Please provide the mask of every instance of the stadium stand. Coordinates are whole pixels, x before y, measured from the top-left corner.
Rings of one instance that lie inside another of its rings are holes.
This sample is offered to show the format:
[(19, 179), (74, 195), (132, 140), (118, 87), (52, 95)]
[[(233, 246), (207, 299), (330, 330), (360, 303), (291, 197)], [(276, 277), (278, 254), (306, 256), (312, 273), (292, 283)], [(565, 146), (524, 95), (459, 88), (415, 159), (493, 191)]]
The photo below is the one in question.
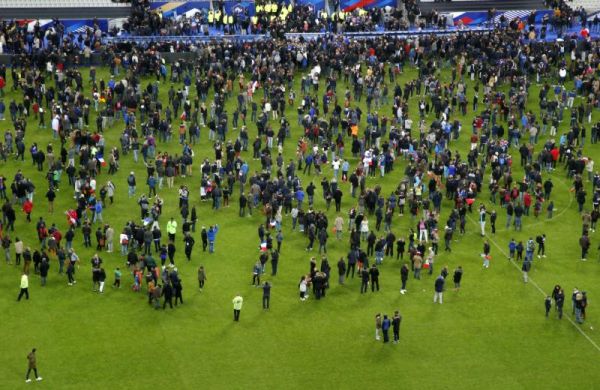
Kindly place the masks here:
[(131, 7), (129, 3), (114, 2), (111, 0), (2, 0), (0, 3), (0, 17), (5, 20), (10, 19), (41, 19), (64, 18), (74, 19), (97, 18), (120, 18), (129, 16)]

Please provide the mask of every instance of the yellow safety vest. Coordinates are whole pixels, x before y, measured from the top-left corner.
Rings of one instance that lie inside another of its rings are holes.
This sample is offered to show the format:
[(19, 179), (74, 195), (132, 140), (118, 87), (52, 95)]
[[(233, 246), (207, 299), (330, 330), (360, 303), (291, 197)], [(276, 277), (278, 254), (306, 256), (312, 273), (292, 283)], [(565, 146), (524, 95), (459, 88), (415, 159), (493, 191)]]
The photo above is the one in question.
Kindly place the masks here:
[(223, 24), (227, 24), (228, 22), (228, 18), (227, 14), (224, 14), (223, 17)]
[(266, 13), (270, 13), (271, 9), (271, 5), (272, 4), (268, 3), (264, 6), (264, 9)]
[(215, 20), (218, 22), (220, 20), (221, 16), (221, 12), (219, 11), (218, 10), (215, 14)]
[(272, 3), (271, 12), (273, 13), (277, 13), (278, 7), (278, 6), (275, 2), (273, 5)]
[(208, 21), (209, 23), (213, 23), (214, 19), (214, 13), (211, 11), (209, 11), (208, 16)]
[(229, 15), (228, 18), (228, 24), (233, 24), (234, 22), (234, 20), (233, 15)]
[(252, 24), (256, 25), (258, 21), (258, 17), (254, 16), (251, 18)]
[(262, 12), (263, 8), (263, 6), (261, 5), (257, 5), (255, 9), (256, 13), (258, 13)]
[(292, 4), (289, 4), (288, 7), (288, 11), (290, 14), (293, 10), (293, 8)]

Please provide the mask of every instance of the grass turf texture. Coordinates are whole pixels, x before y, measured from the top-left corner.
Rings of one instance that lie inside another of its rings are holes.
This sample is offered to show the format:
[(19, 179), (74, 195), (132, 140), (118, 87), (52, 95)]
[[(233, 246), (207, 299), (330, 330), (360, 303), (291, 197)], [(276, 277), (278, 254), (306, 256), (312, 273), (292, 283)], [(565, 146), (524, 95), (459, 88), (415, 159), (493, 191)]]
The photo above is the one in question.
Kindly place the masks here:
[[(332, 269), (331, 286), (324, 300), (299, 302), (297, 291), (299, 276), (308, 272), (310, 253), (305, 252), (305, 235), (291, 231), (291, 218), (283, 217), (284, 239), (277, 277), (265, 276), (273, 285), (270, 311), (261, 310), (261, 290), (251, 286), (251, 270), (258, 257), (257, 225), (265, 220), (260, 212), (249, 218), (238, 218), (237, 185), (229, 208), (213, 211), (209, 202), (199, 202), (199, 162), (204, 156), (215, 157), (204, 127), (199, 145), (195, 146), (194, 176), (175, 180), (176, 188), (158, 191), (165, 203), (161, 224), (163, 231), (170, 215), (179, 218), (176, 187), (185, 182), (192, 188), (191, 203), (198, 207), (199, 226), (219, 223), (215, 254), (202, 253), (198, 232), (191, 264), (185, 260), (180, 240), (176, 260), (183, 282), (184, 305), (172, 310), (156, 311), (148, 306), (146, 294), (131, 292), (132, 277), (124, 271), (122, 290), (111, 290), (114, 267), (124, 268), (124, 259), (117, 253), (101, 253), (108, 276), (104, 296), (92, 292), (90, 257), (94, 251), (83, 248), (81, 232), (77, 232), (74, 245), (83, 262), (76, 275), (79, 284), (70, 288), (53, 258), (47, 287), (40, 287), (38, 275), (30, 276), (30, 301), (15, 302), (21, 271), (1, 261), (0, 268), (2, 353), (0, 357), (0, 375), (5, 389), (25, 386), (26, 354), (33, 347), (38, 348), (38, 368), (45, 381), (36, 385), (51, 388), (139, 388), (155, 386), (226, 388), (375, 387), (391, 388), (400, 384), (412, 388), (523, 388), (594, 387), (599, 377), (595, 368), (600, 352), (590, 341), (600, 344), (600, 335), (589, 328), (596, 323), (600, 310), (595, 303), (600, 291), (596, 282), (598, 270), (596, 239), (592, 233), (592, 250), (587, 263), (579, 260), (580, 219), (563, 168), (551, 174), (556, 184), (553, 194), (556, 210), (554, 219), (523, 217), (523, 232), (505, 231), (505, 212), (498, 206), (498, 233), (491, 238), (493, 259), (490, 269), (482, 270), (480, 255), (482, 245), (476, 213), (469, 215), (466, 236), (456, 234), (451, 255), (440, 251), (433, 276), (423, 275), (420, 281), (409, 278), (407, 295), (399, 295), (401, 262), (386, 258), (381, 268), (381, 292), (359, 295), (360, 281), (355, 277), (342, 286), (337, 285), (335, 262), (348, 251), (348, 232), (340, 243), (330, 236), (328, 247)], [(562, 285), (566, 293), (565, 316), (570, 317), (570, 293), (574, 286), (587, 290), (590, 304), (582, 330), (589, 340), (567, 319), (544, 318), (543, 296), (532, 283), (524, 284), (519, 270), (509, 263), (494, 242), (505, 252), (509, 239), (525, 240), (540, 233), (547, 233), (547, 259), (535, 260), (529, 277), (548, 294), (556, 282)], [(33, 167), (28, 152), (25, 162), (3, 162), (1, 171), (10, 181), (18, 168), (36, 183), (34, 222), (40, 215), (66, 232), (65, 211), (73, 205), (72, 191), (64, 174), (53, 215), (46, 214), (46, 179)], [(126, 176), (132, 169), (138, 173), (137, 197), (148, 188), (142, 183), (146, 169), (129, 155), (121, 158), (121, 169), (112, 179), (117, 187), (115, 203), (104, 210), (104, 220), (114, 226), (117, 234), (127, 220), (139, 218), (139, 206), (127, 196)], [(378, 312), (391, 314), (398, 308), (403, 316), (400, 345), (386, 344), (374, 341), (374, 315)], [(433, 281), (443, 265), (464, 267), (463, 288), (456, 294), (449, 278), (443, 305), (432, 304)], [(367, 179), (369, 188), (381, 184), (386, 198), (402, 178), (405, 162), (397, 159), (394, 171), (383, 179)], [(34, 223), (28, 225), (22, 212), (18, 212), (16, 234), (32, 247), (38, 245)], [(37, 123), (30, 117), (26, 137), (27, 148), (35, 140), (41, 148), (51, 141), (51, 130), (37, 130)], [(296, 123), (296, 107), (288, 107), (287, 115), (292, 125), (292, 139), (286, 140), (285, 159), (293, 157), (294, 145), (302, 130)], [(450, 147), (466, 155), (472, 112), (460, 118), (464, 127), (460, 140)], [(394, 218), (392, 227), (397, 236), (406, 236), (411, 222), (407, 214)], [(231, 299), (239, 292), (245, 299), (240, 322), (233, 323)], [(119, 122), (105, 132), (107, 148), (117, 145), (123, 123)], [(203, 293), (198, 291), (195, 271), (200, 263), (206, 267), (208, 279)], [(356, 200), (349, 197), (349, 184), (343, 184), (343, 219)], [(538, 86), (531, 86), (528, 108), (537, 112)], [(168, 145), (158, 144), (157, 151), (181, 152), (175, 136)], [(408, 68), (399, 79), (401, 84), (416, 77), (416, 71)], [(588, 144), (584, 152), (600, 162), (598, 148)], [(317, 177), (316, 209), (325, 208)], [(253, 170), (260, 168), (248, 151), (242, 154)], [(445, 221), (452, 205), (444, 199), (441, 221)], [(412, 118), (418, 113), (415, 96), (409, 101)], [(99, 186), (109, 179), (106, 168), (97, 180)], [(160, 97), (165, 102), (168, 85), (161, 84)], [(515, 179), (523, 177), (515, 157)], [(98, 78), (108, 79), (107, 71), (100, 68)], [(450, 72), (446, 68), (440, 77), (449, 82)], [(10, 92), (4, 101), (22, 97)], [(487, 202), (487, 185), (479, 198)], [(342, 94), (346, 86), (340, 81), (337, 94)], [(558, 132), (565, 130), (569, 122), (565, 118)], [(335, 216), (333, 206), (328, 214), (331, 224)], [(249, 125), (251, 140), (257, 127)], [(305, 186), (311, 179), (299, 174)], [(467, 79), (469, 99), (473, 84)], [(330, 166), (323, 173), (331, 179)], [(379, 110), (389, 115), (389, 107)], [(230, 99), (228, 112), (235, 103)], [(596, 109), (593, 120), (600, 118)]]

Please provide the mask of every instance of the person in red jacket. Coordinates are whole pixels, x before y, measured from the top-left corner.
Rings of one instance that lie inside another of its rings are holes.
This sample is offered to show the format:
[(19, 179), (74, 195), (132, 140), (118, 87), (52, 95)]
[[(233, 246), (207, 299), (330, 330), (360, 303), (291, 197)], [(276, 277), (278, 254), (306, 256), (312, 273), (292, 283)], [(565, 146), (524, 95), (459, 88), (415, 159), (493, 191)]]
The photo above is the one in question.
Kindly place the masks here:
[(27, 199), (26, 199), (23, 205), (23, 210), (26, 214), (27, 220), (29, 222), (31, 222), (31, 213), (33, 208), (33, 204), (31, 200)]
[(532, 203), (532, 198), (529, 192), (525, 192), (523, 199), (524, 204), (525, 214), (527, 216), (529, 215), (529, 211)]

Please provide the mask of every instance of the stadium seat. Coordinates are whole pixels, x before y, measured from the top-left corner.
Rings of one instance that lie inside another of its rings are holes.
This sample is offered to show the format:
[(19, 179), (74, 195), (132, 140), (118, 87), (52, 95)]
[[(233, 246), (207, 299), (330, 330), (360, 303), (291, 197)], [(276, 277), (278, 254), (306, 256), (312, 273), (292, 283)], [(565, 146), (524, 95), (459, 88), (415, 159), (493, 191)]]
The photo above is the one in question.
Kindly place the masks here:
[(589, 15), (593, 12), (600, 10), (600, 1), (596, 0), (574, 0), (568, 4), (574, 9), (578, 8), (581, 6), (586, 10)]
[(0, 2), (0, 8), (55, 8), (60, 7), (60, 8), (103, 7), (128, 7), (131, 5), (127, 3), (114, 2), (110, 0), (34, 0), (4, 0)]

